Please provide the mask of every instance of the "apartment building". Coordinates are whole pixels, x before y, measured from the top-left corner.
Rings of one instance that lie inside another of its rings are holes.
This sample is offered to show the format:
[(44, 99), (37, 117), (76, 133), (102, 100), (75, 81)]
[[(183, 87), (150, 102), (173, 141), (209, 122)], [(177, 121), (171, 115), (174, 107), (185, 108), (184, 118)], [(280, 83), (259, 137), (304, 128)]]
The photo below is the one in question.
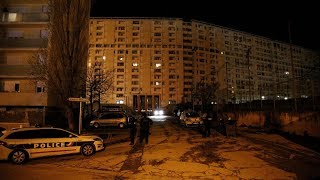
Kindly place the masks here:
[(47, 2), (44, 0), (5, 0), (0, 3), (1, 7), (0, 14), (0, 81), (0, 107), (1, 111), (12, 111), (10, 110), (21, 111), (30, 110), (39, 111), (47, 106), (47, 90), (44, 82), (36, 81), (33, 79), (29, 72), (30, 68), (28, 61), (33, 54), (41, 47), (46, 47), (47, 45), (48, 32), (47, 27), (48, 20), (46, 12), (47, 12)]
[(316, 77), (319, 73), (319, 54), (312, 50), (248, 33), (195, 20), (187, 21), (177, 18), (142, 18), (90, 18), (90, 36), (89, 63), (100, 63), (102, 69), (114, 70), (114, 88), (102, 97), (102, 103), (111, 103), (126, 104), (138, 110), (151, 110), (171, 104), (185, 102), (202, 103), (193, 98), (197, 83), (202, 82), (210, 84), (219, 82), (219, 89), (216, 93), (217, 98), (213, 103), (227, 102), (232, 103), (243, 103), (258, 100), (264, 100), (302, 98), (313, 96), (319, 96), (319, 82)]

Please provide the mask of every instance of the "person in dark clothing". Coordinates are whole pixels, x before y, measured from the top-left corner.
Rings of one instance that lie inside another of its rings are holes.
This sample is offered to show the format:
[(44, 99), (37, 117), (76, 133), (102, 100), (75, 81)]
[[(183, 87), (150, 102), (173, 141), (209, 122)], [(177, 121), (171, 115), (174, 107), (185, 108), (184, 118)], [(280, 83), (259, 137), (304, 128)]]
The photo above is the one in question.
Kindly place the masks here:
[(208, 113), (207, 114), (207, 115), (204, 119), (204, 137), (209, 137), (211, 134), (211, 126), (213, 119), (213, 114), (214, 113), (210, 112)]
[(153, 121), (149, 118), (148, 118), (146, 113), (142, 113), (142, 117), (140, 121), (140, 143), (142, 143), (145, 138), (145, 143), (148, 144), (148, 140), (150, 132), (150, 127), (153, 123)]
[(128, 145), (133, 145), (134, 143), (135, 138), (137, 130), (136, 124), (137, 122), (135, 118), (134, 117), (130, 117), (128, 122), (128, 126), (130, 135), (130, 144)]

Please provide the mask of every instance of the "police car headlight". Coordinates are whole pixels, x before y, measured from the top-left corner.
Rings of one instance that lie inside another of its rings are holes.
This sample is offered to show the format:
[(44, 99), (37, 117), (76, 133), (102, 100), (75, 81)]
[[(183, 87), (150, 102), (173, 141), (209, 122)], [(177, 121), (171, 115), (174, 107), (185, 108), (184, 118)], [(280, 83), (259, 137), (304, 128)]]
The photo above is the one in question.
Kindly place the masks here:
[(103, 142), (103, 139), (98, 137), (93, 139), (95, 140), (93, 141), (99, 141)]

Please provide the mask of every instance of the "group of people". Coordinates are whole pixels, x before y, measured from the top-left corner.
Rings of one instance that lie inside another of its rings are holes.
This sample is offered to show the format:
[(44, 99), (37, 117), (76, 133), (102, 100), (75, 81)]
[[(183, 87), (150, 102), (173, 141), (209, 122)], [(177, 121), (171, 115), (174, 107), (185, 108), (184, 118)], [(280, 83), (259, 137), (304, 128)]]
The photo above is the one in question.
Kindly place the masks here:
[[(148, 118), (146, 113), (142, 113), (142, 116), (140, 120), (139, 127), (140, 125), (139, 132), (139, 142), (142, 143), (145, 139), (145, 144), (148, 144), (150, 132), (150, 129), (153, 123), (153, 121), (149, 118)], [(128, 123), (128, 127), (130, 131), (130, 145), (134, 145), (135, 139), (137, 132), (137, 119), (135, 118), (131, 118)]]
[[(145, 144), (148, 144), (150, 132), (150, 129), (153, 123), (153, 121), (149, 118), (148, 117), (146, 113), (142, 113), (141, 115), (139, 126), (139, 142), (142, 143), (145, 139)], [(217, 115), (212, 112), (208, 112), (201, 118), (203, 118), (204, 128), (203, 136), (205, 137), (209, 137), (211, 134), (211, 129), (213, 125), (213, 121), (216, 120), (217, 116)], [(137, 132), (137, 125), (138, 123), (136, 118), (131, 118), (128, 123), (128, 127), (130, 131), (130, 145), (134, 145)]]

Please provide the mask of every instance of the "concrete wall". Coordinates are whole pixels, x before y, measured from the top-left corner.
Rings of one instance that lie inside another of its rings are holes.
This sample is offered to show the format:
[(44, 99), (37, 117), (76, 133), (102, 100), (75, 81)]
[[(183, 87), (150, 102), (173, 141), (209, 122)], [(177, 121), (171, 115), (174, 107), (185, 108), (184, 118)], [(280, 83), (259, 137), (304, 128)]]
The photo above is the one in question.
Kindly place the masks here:
[(228, 117), (230, 117), (237, 120), (237, 125), (240, 126), (242, 125), (260, 128), (264, 128), (269, 125), (275, 125), (283, 131), (293, 133), (300, 135), (304, 135), (306, 133), (312, 136), (320, 137), (320, 113), (318, 112), (289, 113), (285, 112), (278, 114), (274, 114), (271, 112), (243, 112), (239, 113), (226, 113)]
[(41, 111), (34, 111), (29, 110), (31, 111), (0, 111), (0, 127), (3, 127), (7, 129), (23, 127), (35, 126), (33, 125), (37, 124), (44, 125), (43, 118), (43, 112)]

